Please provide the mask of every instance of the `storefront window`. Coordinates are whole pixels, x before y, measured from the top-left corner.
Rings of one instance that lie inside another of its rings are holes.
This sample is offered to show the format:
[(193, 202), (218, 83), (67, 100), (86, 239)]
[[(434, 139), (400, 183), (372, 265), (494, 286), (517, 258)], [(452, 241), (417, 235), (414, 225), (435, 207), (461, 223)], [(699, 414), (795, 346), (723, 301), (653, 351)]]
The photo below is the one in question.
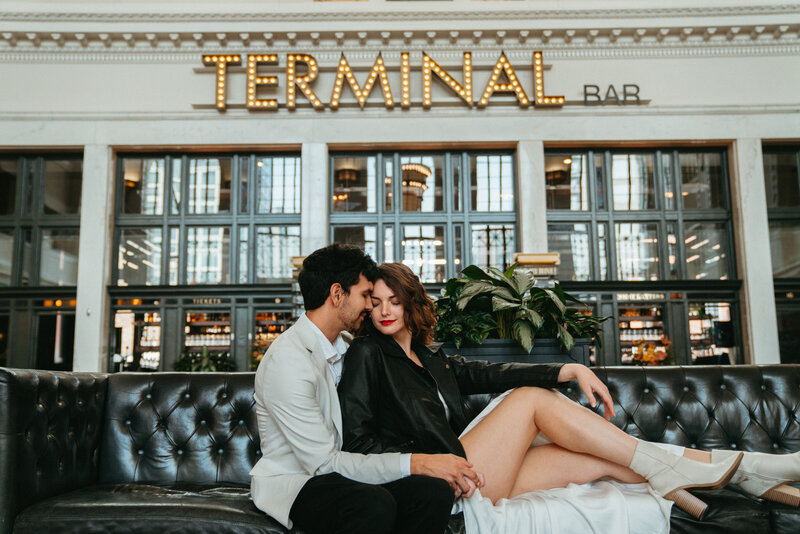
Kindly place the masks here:
[(187, 284), (225, 284), (230, 283), (230, 229), (225, 227), (192, 227), (187, 229)]
[(0, 367), (7, 366), (8, 362), (9, 342), (9, 332), (10, 316), (7, 314), (0, 314)]
[(0, 286), (6, 286), (11, 285), (11, 278), (13, 265), (14, 251), (14, 234), (12, 229), (0, 229)]
[(419, 276), (421, 282), (426, 283), (436, 282), (441, 283), (445, 281), (445, 268), (446, 262), (444, 237), (445, 227), (440, 225), (404, 225), (402, 241), (402, 263), (410, 267), (413, 272)]
[(402, 200), (404, 212), (442, 212), (444, 208), (443, 158), (439, 156), (417, 156), (405, 155), (400, 157)]
[(730, 255), (727, 232), (724, 224), (716, 223), (700, 223), (688, 222), (685, 227), (684, 251), (688, 279), (696, 279), (725, 280), (730, 278), (729, 274)]
[(800, 220), (790, 221), (772, 220), (769, 224), (770, 244), (773, 274), (774, 278), (800, 278)]
[(249, 370), (253, 371), (257, 369), (258, 364), (266, 351), (275, 339), (290, 326), (292, 317), (290, 313), (286, 312), (264, 311), (256, 311), (255, 316), (255, 328), (252, 347), (249, 363)]
[[(626, 365), (636, 365), (663, 364), (669, 356), (667, 352), (669, 342), (665, 335), (664, 312), (664, 303), (620, 303), (618, 319), (621, 354), (621, 364)], [(674, 361), (668, 363), (675, 365)]]
[(781, 363), (790, 364), (800, 364), (800, 329), (797, 328), (800, 323), (800, 305), (793, 308), (779, 308), (777, 311), (777, 316), (779, 336), (779, 343), (781, 359)]
[(50, 230), (42, 230), (41, 235), (40, 264), (40, 271), (39, 284), (43, 286), (77, 286), (78, 260), (79, 236), (79, 229), (52, 229)]
[(74, 300), (72, 303), (73, 311), (42, 312), (36, 314), (37, 329), (36, 340), (36, 368), (41, 369), (63, 371), (71, 371), (73, 366), (74, 337), (75, 323)]
[(616, 223), (615, 228), (615, 235), (618, 276), (620, 280), (634, 281), (651, 280), (659, 280), (659, 272), (658, 233), (656, 223)]
[[(264, 157), (256, 159), (256, 171), (257, 193), (256, 212), (260, 214), (295, 213), (300, 213), (300, 163), (298, 158), (283, 158)], [(245, 198), (243, 204), (247, 202)]]
[(515, 202), (514, 191), (514, 177), (512, 155), (475, 155), (470, 157), (470, 165), (471, 209), (475, 211), (513, 211)]
[(683, 153), (679, 155), (682, 181), (681, 188), (681, 197), (684, 209), (696, 209), (725, 208), (726, 202), (724, 178), (721, 153)]
[(579, 224), (548, 224), (548, 251), (560, 253), (560, 264), (558, 268), (558, 280), (564, 280), (585, 281), (591, 279), (591, 238), (588, 224), (577, 223)]
[(124, 158), (123, 163), (123, 174), (124, 183), (123, 202), (123, 213), (158, 215), (163, 213), (163, 206), (165, 174), (165, 160), (159, 159)]
[(615, 210), (650, 210), (656, 208), (655, 181), (653, 163), (653, 156), (649, 154), (612, 154), (611, 159), (611, 168), (613, 199), (613, 206)]
[(514, 229), (512, 225), (482, 224), (471, 226), (472, 259), (473, 263), (485, 269), (490, 266), (506, 269), (511, 263), (513, 254), (516, 250), (514, 238)]
[(46, 159), (44, 163), (44, 187), (42, 203), (43, 214), (58, 214), (63, 215), (78, 214), (80, 209), (82, 174), (82, 160), (56, 160)]
[(226, 213), (230, 211), (231, 197), (231, 158), (192, 158), (189, 162), (188, 186), (189, 214), (207, 214)]
[(12, 215), (15, 213), (18, 176), (18, 163), (16, 159), (0, 159), (0, 215)]
[(371, 258), (377, 258), (377, 231), (374, 225), (369, 226), (360, 226), (358, 227), (344, 226), (335, 227), (333, 231), (333, 241), (337, 243), (357, 246), (363, 249)]
[(763, 153), (765, 181), (767, 204), (769, 208), (794, 207), (800, 206), (800, 172), (798, 172), (798, 151), (779, 148), (765, 147)]
[(376, 170), (377, 158), (372, 156), (366, 157), (337, 157), (333, 158), (333, 211), (340, 212), (375, 212), (377, 195)]
[(726, 303), (702, 302), (689, 302), (689, 329), (691, 348), (691, 358), (693, 364), (729, 364), (735, 361), (732, 353), (737, 346), (730, 305)]
[(256, 283), (262, 283), (272, 279), (291, 278), (291, 257), (300, 255), (300, 226), (258, 226), (256, 230)]
[(162, 232), (160, 228), (151, 228), (149, 229), (127, 229), (121, 230), (117, 265), (118, 277), (117, 284), (121, 286), (134, 285), (160, 285), (162, 243)]
[(198, 352), (206, 348), (211, 352), (231, 352), (231, 316), (229, 312), (223, 311), (204, 311), (190, 311), (185, 313), (184, 338), (183, 348), (189, 352)]
[(158, 370), (161, 362), (161, 315), (158, 311), (130, 310), (121, 310), (116, 312), (114, 322), (117, 338), (116, 346), (118, 351), (114, 356), (115, 371), (153, 371)]

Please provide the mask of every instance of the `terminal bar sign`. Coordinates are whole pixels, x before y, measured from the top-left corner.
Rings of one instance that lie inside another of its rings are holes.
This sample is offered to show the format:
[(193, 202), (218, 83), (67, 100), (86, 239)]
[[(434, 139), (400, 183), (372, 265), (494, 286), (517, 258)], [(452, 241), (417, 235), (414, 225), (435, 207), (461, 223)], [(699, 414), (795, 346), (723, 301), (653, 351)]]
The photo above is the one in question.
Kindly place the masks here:
[[(282, 106), (276, 98), (262, 98), (259, 91), (279, 88), (280, 78), (274, 74), (266, 75), (260, 71), (272, 67), (272, 73), (279, 62), (278, 54), (207, 54), (202, 57), (203, 64), (215, 68), (215, 108), (222, 113), (228, 108), (227, 90), (231, 67), (245, 66), (246, 81), (245, 106), (250, 111), (275, 111), (282, 107), (291, 110), (296, 109), (299, 100), (317, 110), (338, 109), (344, 92), (350, 91), (361, 110), (365, 107), (370, 94), (375, 90), (381, 93), (384, 105), (388, 110), (398, 107), (409, 110), (412, 106), (412, 70), (409, 52), (401, 52), (399, 64), (392, 66), (392, 71), (400, 71), (393, 88), (389, 80), (389, 68), (379, 52), (373, 66), (361, 84), (343, 53), (337, 66), (329, 96), (315, 85), (321, 69), (314, 57), (304, 53), (287, 53), (284, 73), (285, 101)], [(547, 94), (545, 88), (545, 73), (542, 51), (534, 51), (532, 57), (533, 82), (528, 93), (505, 53), (501, 52), (485, 85), (474, 87), (472, 53), (463, 51), (461, 75), (449, 72), (426, 53), (422, 52), (420, 81), (422, 93), (421, 106), (429, 110), (434, 104), (432, 85), (436, 81), (446, 89), (451, 100), (456, 99), (468, 107), (485, 108), (495, 95), (511, 96), (519, 107), (526, 108), (530, 106), (554, 108), (570, 105), (642, 104), (638, 85), (625, 83), (619, 91), (612, 84), (603, 94), (597, 85), (583, 85), (583, 101), (568, 102), (563, 95)], [(328, 97), (323, 103), (322, 96)]]

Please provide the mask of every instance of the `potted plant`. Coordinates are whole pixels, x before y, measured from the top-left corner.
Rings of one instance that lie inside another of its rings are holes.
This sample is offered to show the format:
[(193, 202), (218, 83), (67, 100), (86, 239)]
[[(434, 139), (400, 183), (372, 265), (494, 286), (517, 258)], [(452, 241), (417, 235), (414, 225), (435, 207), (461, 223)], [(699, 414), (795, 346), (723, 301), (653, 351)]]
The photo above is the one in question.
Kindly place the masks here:
[(534, 278), (526, 270), (517, 270), (515, 263), (505, 271), (490, 266), (486, 271), (474, 265), (466, 267), (461, 273), (461, 277), (449, 280), (436, 304), (437, 322), (435, 333), (436, 341), (445, 342), (445, 351), (458, 353), (469, 358), (508, 362), (515, 361), (535, 363), (556, 362), (575, 362), (588, 365), (591, 342), (601, 343), (602, 322), (607, 319), (584, 314), (571, 304), (586, 306), (575, 297), (567, 293), (557, 284), (552, 288), (536, 287)]

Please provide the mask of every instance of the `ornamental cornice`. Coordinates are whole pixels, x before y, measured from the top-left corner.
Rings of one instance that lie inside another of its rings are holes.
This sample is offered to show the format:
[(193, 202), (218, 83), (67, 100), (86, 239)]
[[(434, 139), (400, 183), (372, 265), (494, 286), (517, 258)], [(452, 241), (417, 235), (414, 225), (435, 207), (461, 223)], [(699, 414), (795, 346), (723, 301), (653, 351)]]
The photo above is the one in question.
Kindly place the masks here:
[(790, 24), (727, 26), (666, 26), (594, 29), (478, 30), (416, 31), (268, 32), (34, 32), (0, 31), (0, 53), (25, 55), (30, 60), (38, 57), (59, 58), (89, 55), (118, 58), (176, 58), (186, 54), (219, 53), (249, 53), (268, 49), (278, 53), (302, 50), (319, 53), (347, 51), (348, 56), (380, 50), (385, 52), (414, 51), (446, 51), (469, 50), (479, 54), (481, 50), (528, 50), (532, 48), (574, 52), (604, 50), (608, 57), (690, 54), (699, 55), (710, 53), (716, 55), (769, 54), (778, 49), (795, 46), (800, 38), (800, 23)]
[(339, 9), (329, 9), (240, 11), (236, 12), (226, 11), (215, 12), (209, 11), (149, 13), (101, 11), (72, 11), (54, 12), (32, 11), (0, 11), (0, 20), (12, 22), (149, 23), (185, 23), (208, 22), (243, 23), (352, 21), (357, 22), (383, 20), (420, 21), (440, 20), (444, 21), (546, 19), (603, 19), (699, 17), (747, 17), (767, 15), (800, 14), (800, 4), (773, 4), (775, 5), (712, 6), (656, 8), (629, 8), (550, 10), (524, 9), (505, 9), (501, 6), (494, 6), (490, 9), (463, 9), (463, 4), (452, 10), (428, 10), (424, 9), (404, 10), (370, 10), (358, 11)]

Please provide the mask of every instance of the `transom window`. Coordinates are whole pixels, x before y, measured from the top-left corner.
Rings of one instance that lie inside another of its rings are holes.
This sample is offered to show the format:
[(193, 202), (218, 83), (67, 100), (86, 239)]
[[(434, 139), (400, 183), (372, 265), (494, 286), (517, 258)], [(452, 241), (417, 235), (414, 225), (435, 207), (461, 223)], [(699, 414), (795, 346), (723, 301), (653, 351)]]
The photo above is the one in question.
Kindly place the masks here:
[(331, 156), (331, 237), (334, 242), (354, 244), (362, 247), (377, 261), (401, 261), (413, 269), (424, 283), (440, 283), (457, 274), (463, 266), (473, 263), (483, 266), (505, 267), (511, 263), (516, 247), (516, 212), (514, 156), (509, 152), (383, 152), (373, 153), (335, 154)]

